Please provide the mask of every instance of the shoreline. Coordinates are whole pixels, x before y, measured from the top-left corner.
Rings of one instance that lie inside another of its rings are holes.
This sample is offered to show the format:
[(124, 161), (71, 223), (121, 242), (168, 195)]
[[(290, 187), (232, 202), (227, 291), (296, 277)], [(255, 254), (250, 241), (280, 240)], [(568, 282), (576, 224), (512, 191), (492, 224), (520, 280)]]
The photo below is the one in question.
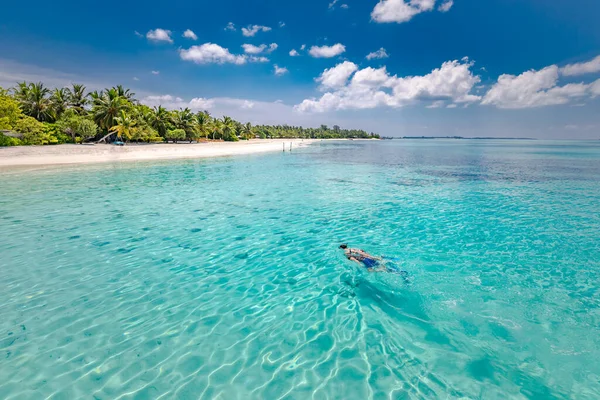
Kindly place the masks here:
[(255, 154), (269, 152), (283, 151), (283, 144), (288, 152), (291, 143), (292, 149), (307, 146), (320, 139), (259, 139), (255, 140), (234, 142), (211, 142), (171, 144), (130, 144), (123, 146), (118, 146), (107, 144), (84, 145), (72, 144), (37, 146), (20, 146), (0, 148), (0, 171), (8, 169), (23, 167), (36, 167), (87, 164), (161, 160), (208, 158)]

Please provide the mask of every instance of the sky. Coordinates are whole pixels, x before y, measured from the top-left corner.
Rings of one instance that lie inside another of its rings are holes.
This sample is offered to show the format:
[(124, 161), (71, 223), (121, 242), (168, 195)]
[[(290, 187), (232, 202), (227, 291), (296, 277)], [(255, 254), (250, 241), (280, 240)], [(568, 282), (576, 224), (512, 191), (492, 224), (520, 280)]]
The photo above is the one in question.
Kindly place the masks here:
[(19, 2), (4, 3), (0, 29), (0, 87), (13, 87), (17, 81), (41, 81), (53, 88), (81, 82), (91, 90), (121, 84), (132, 89), (140, 101), (149, 105), (208, 111), (214, 116), (228, 115), (244, 122), (312, 126), (337, 124), (345, 128), (358, 128), (390, 136), (461, 136), (528, 137), (552, 139), (600, 139), (600, 0), (305, 0), (300, 2), (272, 0), (179, 1), (171, 4), (156, 2), (139, 3), (107, 0), (99, 4), (67, 0), (57, 3), (33, 0), (25, 8)]

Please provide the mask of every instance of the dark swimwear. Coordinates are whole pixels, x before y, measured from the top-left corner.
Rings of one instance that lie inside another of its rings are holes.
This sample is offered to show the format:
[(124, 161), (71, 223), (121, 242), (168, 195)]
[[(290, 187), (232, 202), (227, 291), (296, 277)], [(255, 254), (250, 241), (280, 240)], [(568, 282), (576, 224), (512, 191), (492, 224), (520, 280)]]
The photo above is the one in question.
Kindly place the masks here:
[(368, 258), (363, 258), (363, 259), (359, 261), (362, 262), (367, 269), (371, 269), (375, 268), (379, 266), (379, 261), (374, 259)]

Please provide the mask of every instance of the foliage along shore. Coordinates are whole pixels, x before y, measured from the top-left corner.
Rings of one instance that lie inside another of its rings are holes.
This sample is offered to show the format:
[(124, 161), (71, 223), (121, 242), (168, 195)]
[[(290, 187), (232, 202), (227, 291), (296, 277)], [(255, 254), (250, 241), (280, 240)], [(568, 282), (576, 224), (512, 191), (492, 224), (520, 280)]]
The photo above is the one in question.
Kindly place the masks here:
[(22, 83), (8, 91), (0, 87), (0, 146), (61, 144), (103, 140), (107, 141), (154, 142), (213, 140), (235, 141), (256, 138), (313, 138), (322, 139), (345, 138), (379, 138), (378, 135), (361, 130), (348, 130), (335, 126), (331, 129), (324, 125), (319, 128), (306, 128), (283, 125), (276, 126), (243, 124), (227, 116), (213, 118), (208, 111), (193, 112), (188, 108), (170, 111), (161, 106), (152, 108), (140, 103), (132, 92), (120, 85), (100, 91), (87, 92), (84, 85), (74, 84), (70, 87), (50, 90), (41, 83)]

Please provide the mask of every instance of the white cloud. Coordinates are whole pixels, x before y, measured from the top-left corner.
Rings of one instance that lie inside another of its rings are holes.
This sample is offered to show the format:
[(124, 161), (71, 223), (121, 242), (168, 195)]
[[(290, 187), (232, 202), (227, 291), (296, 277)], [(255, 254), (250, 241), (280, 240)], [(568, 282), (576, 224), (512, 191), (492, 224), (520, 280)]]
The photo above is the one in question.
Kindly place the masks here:
[(303, 51), (306, 49), (306, 45), (304, 44), (302, 44), (300, 50)]
[(279, 66), (275, 64), (274, 67), (274, 74), (277, 76), (281, 76), (289, 72), (287, 68), (283, 67), (279, 67)]
[(453, 0), (448, 0), (444, 2), (438, 7), (438, 11), (443, 12), (448, 12), (452, 7), (454, 3)]
[[(481, 97), (471, 94), (472, 88), (480, 82), (480, 78), (471, 72), (472, 62), (447, 61), (440, 67), (423, 76), (398, 77), (388, 73), (385, 67), (377, 69), (369, 67), (356, 71), (348, 83), (347, 80), (356, 68), (353, 63), (345, 62), (324, 72), (319, 79), (323, 88), (332, 89), (319, 98), (306, 99), (294, 108), (300, 112), (324, 112), (333, 110), (356, 109), (369, 109), (383, 106), (396, 108), (422, 101), (442, 101), (467, 104), (479, 101)], [(347, 65), (342, 68), (343, 63)]]
[(350, 7), (346, 4), (342, 4), (341, 3), (340, 8), (344, 9), (348, 9)]
[(318, 46), (312, 46), (310, 50), (309, 49), (309, 53), (312, 57), (319, 58), (329, 58), (334, 57), (343, 53), (346, 49), (344, 45), (338, 43), (332, 46), (327, 46), (325, 45), (320, 47)]
[(279, 47), (276, 43), (273, 43), (268, 46), (265, 44), (261, 44), (260, 46), (256, 46), (251, 44), (243, 44), (242, 46), (246, 54), (250, 54), (254, 55), (263, 53), (263, 52), (267, 53), (271, 53)]
[(374, 8), (371, 14), (372, 19), (377, 22), (384, 23), (394, 22), (401, 23), (409, 21), (416, 15), (420, 13), (433, 10), (435, 4), (435, 0), (412, 0), (409, 2), (405, 2), (405, 0), (381, 0)]
[(199, 46), (193, 46), (188, 49), (180, 49), (179, 51), (181, 59), (188, 61), (192, 61), (198, 64), (221, 64), (230, 63), (238, 65), (244, 64), (247, 62), (265, 62), (269, 61), (266, 57), (262, 57), (231, 54), (229, 50), (213, 43), (206, 43)]
[(501, 75), (498, 80), (486, 94), (482, 100), (482, 105), (493, 105), (499, 108), (512, 109), (532, 108), (545, 106), (566, 104), (576, 99), (588, 96), (594, 96), (595, 85), (598, 81), (590, 84), (578, 83), (572, 83), (562, 86), (558, 86), (559, 74), (559, 69), (555, 64), (538, 71), (533, 70), (527, 71), (517, 76), (506, 74)]
[(294, 49), (292, 49), (289, 53), (289, 55), (293, 57), (301, 55)]
[(236, 31), (236, 29), (234, 23), (230, 22), (229, 22), (225, 28), (226, 31)]
[(139, 78), (137, 77), (133, 77), (134, 82), (135, 81), (139, 81)]
[(192, 30), (188, 29), (183, 33), (182, 37), (194, 40), (197, 40), (198, 38), (197, 36)]
[(437, 100), (439, 101), (435, 101), (431, 104), (427, 106), (425, 107), (429, 109), (434, 109), (443, 107), (445, 105), (445, 101), (443, 100)]
[(592, 73), (600, 72), (600, 55), (595, 58), (587, 62), (580, 63), (570, 64), (560, 69), (560, 72), (565, 76), (574, 76)]
[(358, 66), (350, 61), (345, 61), (341, 63), (334, 67), (324, 70), (320, 77), (316, 78), (316, 81), (321, 83), (322, 89), (337, 89), (346, 86), (348, 80), (351, 75), (358, 70)]
[(246, 28), (242, 28), (242, 32), (244, 36), (248, 37), (252, 37), (256, 35), (259, 31), (267, 32), (271, 30), (271, 28), (266, 26), (254, 25), (250, 25)]
[(160, 73), (160, 71), (159, 71), (154, 70), (150, 72), (154, 75), (159, 75)]
[(369, 53), (366, 57), (367, 60), (376, 59), (381, 59), (388, 58), (389, 56), (384, 48), (383, 47), (378, 50), (374, 52)]
[(286, 23), (282, 21), (279, 22), (279, 27), (282, 28), (286, 26)]
[(158, 29), (148, 31), (146, 35), (147, 39), (153, 41), (158, 42), (165, 41), (163, 42), (173, 43), (173, 41), (171, 37), (171, 31), (158, 28)]
[(266, 48), (266, 45), (263, 44), (259, 46), (257, 46), (250, 44), (243, 44), (242, 46), (246, 54), (259, 54), (263, 52)]
[(339, 0), (334, 0), (330, 3), (329, 4), (328, 8), (331, 9), (332, 9)]
[(143, 35), (136, 30), (135, 32), (134, 30), (134, 33), (136, 36), (141, 38), (145, 36)]
[(193, 98), (189, 103), (188, 107), (193, 110), (204, 110), (208, 109), (213, 108), (214, 104), (214, 101), (209, 99), (203, 98)]
[(594, 82), (590, 84), (590, 91), (592, 95), (593, 98), (600, 96), (600, 79), (599, 79)]

